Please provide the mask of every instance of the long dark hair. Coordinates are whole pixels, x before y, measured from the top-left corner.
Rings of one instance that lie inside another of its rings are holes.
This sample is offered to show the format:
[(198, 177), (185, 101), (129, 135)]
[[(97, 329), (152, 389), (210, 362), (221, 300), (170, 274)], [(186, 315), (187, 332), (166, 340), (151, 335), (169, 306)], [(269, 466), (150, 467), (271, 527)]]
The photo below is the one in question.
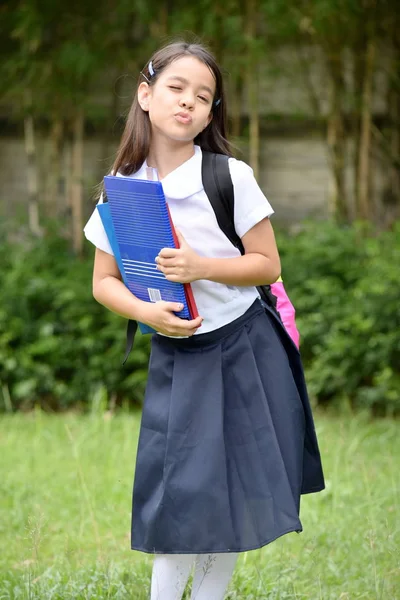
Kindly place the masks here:
[[(192, 44), (184, 42), (174, 42), (157, 51), (150, 59), (141, 73), (137, 86), (146, 79), (151, 87), (156, 82), (159, 74), (174, 61), (185, 56), (193, 56), (209, 67), (214, 76), (216, 83), (216, 89), (213, 107), (213, 117), (207, 127), (195, 138), (194, 143), (199, 145), (202, 149), (231, 156), (232, 154), (229, 143), (226, 137), (226, 102), (223, 83), (222, 73), (213, 55), (202, 44)], [(114, 175), (118, 172), (126, 176), (138, 171), (149, 154), (151, 138), (151, 125), (148, 113), (140, 107), (136, 91), (128, 116), (112, 171)], [(150, 73), (148, 68), (151, 62), (152, 68)]]

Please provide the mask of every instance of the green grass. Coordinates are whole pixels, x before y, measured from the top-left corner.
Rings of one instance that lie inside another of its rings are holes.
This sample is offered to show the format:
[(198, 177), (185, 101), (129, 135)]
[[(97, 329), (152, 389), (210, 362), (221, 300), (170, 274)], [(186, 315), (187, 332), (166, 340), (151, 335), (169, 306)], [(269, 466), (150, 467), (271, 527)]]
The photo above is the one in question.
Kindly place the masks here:
[[(9, 415), (0, 418), (0, 599), (124, 599), (147, 600), (151, 569), (151, 557), (130, 550), (129, 542), (131, 493), (139, 420), (139, 414), (50, 416), (38, 412), (27, 415)], [(299, 600), (400, 599), (400, 424), (391, 420), (370, 421), (365, 417), (348, 415), (341, 417), (318, 414), (316, 419), (328, 488), (322, 493), (303, 497), (301, 514), (304, 531), (301, 535), (290, 534), (263, 549), (241, 554), (228, 595), (229, 600), (295, 599)]]

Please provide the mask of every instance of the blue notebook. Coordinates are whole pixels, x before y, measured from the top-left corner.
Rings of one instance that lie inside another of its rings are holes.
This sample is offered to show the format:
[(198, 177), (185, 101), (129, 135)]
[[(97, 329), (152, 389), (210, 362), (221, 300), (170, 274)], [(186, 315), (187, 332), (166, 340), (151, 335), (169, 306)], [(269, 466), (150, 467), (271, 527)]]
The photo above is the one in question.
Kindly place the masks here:
[[(97, 209), (99, 213), (112, 250), (124, 283), (127, 285), (126, 276), (119, 249), (112, 220), (109, 203), (98, 204)], [(139, 328), (142, 334), (155, 333), (155, 330), (146, 324), (138, 322)]]
[[(163, 191), (161, 183), (156, 181), (137, 180), (127, 177), (106, 176), (104, 180), (108, 201), (97, 206), (124, 283), (133, 294), (142, 300), (152, 302), (162, 300), (183, 303), (184, 309), (177, 315), (182, 318), (191, 319), (198, 315), (190, 285), (168, 281), (156, 267), (155, 258), (163, 247), (179, 247)], [(140, 330), (144, 333), (153, 332), (153, 329), (139, 322)]]

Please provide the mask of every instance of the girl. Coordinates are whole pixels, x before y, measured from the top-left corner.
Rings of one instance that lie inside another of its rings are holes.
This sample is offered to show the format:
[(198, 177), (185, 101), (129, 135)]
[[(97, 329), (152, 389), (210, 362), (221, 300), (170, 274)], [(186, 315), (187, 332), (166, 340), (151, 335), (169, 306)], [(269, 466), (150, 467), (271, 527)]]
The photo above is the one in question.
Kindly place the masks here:
[(280, 261), (270, 220), (273, 211), (246, 164), (230, 157), (229, 164), (235, 195), (235, 227), (247, 251), (243, 257), (219, 229), (212, 207), (204, 193), (201, 176), (202, 149), (231, 155), (225, 132), (226, 106), (221, 72), (212, 55), (200, 45), (173, 43), (156, 52), (143, 70), (112, 173), (141, 179), (157, 178), (161, 181), (181, 243), (180, 249), (163, 248), (156, 260), (159, 270), (171, 281), (191, 283), (200, 317), (187, 322), (175, 315), (183, 307), (171, 302), (144, 303), (132, 295), (123, 283), (96, 209), (84, 230), (87, 237), (96, 247), (92, 291), (97, 301), (122, 316), (148, 324), (159, 333), (153, 335), (147, 387), (144, 402), (133, 493), (131, 549), (155, 554), (150, 600), (180, 600), (191, 569), (195, 565), (192, 600), (222, 600), (239, 552), (259, 548), (289, 532), (303, 530), (299, 518), (300, 494), (323, 490), (324, 484), (316, 436), (297, 349), (274, 314), (260, 304), (255, 286), (276, 281), (280, 274)]

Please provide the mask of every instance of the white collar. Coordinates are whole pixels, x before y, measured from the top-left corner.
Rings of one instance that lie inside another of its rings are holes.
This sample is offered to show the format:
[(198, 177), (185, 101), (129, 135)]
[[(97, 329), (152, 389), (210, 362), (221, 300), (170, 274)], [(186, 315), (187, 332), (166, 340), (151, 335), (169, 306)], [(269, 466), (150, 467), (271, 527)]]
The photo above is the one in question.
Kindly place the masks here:
[[(166, 176), (162, 181), (163, 190), (166, 197), (179, 200), (187, 198), (203, 189), (202, 176), (201, 170), (202, 152), (200, 146), (194, 145), (194, 155)], [(147, 170), (149, 168), (146, 160), (139, 170), (130, 176), (137, 179), (147, 179)], [(154, 178), (158, 179), (156, 170), (153, 168)]]

